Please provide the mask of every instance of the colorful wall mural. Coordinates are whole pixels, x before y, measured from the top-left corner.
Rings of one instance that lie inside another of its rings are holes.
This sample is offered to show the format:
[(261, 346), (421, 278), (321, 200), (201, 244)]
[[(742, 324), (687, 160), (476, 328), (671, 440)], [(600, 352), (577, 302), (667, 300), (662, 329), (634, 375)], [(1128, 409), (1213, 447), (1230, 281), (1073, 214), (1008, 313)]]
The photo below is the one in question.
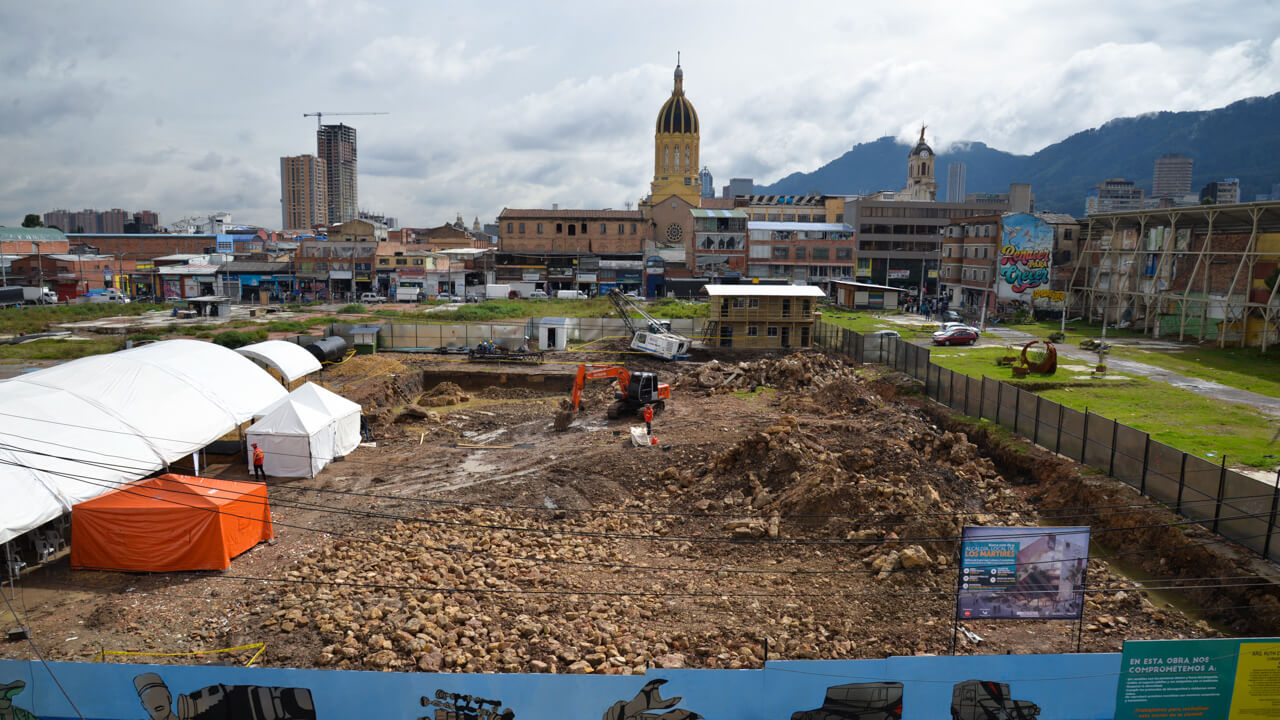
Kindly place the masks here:
[[(90, 720), (329, 720), (352, 718), (451, 720), (775, 720), (906, 719), (1016, 717), (1032, 720), (1112, 718), (1120, 669), (1120, 654), (1079, 655), (899, 657), (878, 660), (769, 662), (763, 670), (654, 670), (643, 676), (454, 674), (367, 672), (258, 668), (71, 663), (0, 661), (0, 718), (63, 720), (81, 715)], [(52, 676), (66, 689), (65, 697)]]
[(1042, 219), (1028, 213), (1013, 213), (1004, 216), (1002, 222), (1003, 229), (1000, 244), (997, 271), (999, 277), (998, 288), (998, 297), (1003, 300), (1020, 300), (1030, 302), (1036, 289), (1049, 287), (1054, 241), (1054, 229)]

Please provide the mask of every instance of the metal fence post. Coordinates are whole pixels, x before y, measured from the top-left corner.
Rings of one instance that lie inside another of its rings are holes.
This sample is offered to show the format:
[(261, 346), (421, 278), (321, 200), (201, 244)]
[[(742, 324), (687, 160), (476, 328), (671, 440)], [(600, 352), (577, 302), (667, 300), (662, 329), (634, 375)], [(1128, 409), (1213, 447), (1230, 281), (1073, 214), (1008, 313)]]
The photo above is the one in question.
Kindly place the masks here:
[(1055, 449), (1054, 449), (1056, 453), (1061, 453), (1061, 444), (1062, 430), (1065, 408), (1063, 404), (1058, 403), (1059, 410), (1058, 415), (1056, 432)]
[(1036, 443), (1036, 445), (1039, 445), (1039, 406), (1044, 398), (1037, 395), (1036, 398), (1036, 427), (1032, 428), (1032, 442)]
[(1111, 441), (1109, 465), (1108, 475), (1114, 478), (1114, 467), (1117, 448), (1116, 448), (1118, 440), (1118, 421), (1112, 419), (1113, 429)]
[(1149, 458), (1151, 442), (1149, 433), (1147, 433), (1145, 439), (1142, 469), (1140, 479), (1140, 493), (1145, 496), (1146, 494), (1146, 481), (1149, 464)]
[(957, 374), (955, 371), (951, 371), (949, 381), (948, 401), (947, 404), (952, 407), (954, 402), (954, 392), (955, 378)]
[(1280, 506), (1280, 470), (1278, 470), (1276, 476), (1268, 523), (1268, 528), (1264, 544), (1262, 555), (1264, 559), (1269, 559), (1269, 554), (1271, 542), (1275, 528), (1278, 506)]
[(997, 381), (997, 405), (995, 411), (995, 417), (994, 419), (997, 425), (1000, 424), (1000, 420), (1003, 407), (1002, 399), (1004, 383), (1000, 381)]
[(1015, 434), (1019, 432), (1020, 408), (1020, 403), (1021, 391), (1016, 387), (1013, 388), (1015, 395), (1015, 411), (1013, 421), (1012, 429)]
[(1178, 513), (1182, 515), (1182, 501), (1185, 484), (1185, 475), (1187, 460), (1187, 453), (1182, 453), (1179, 480), (1179, 484), (1175, 508)]
[(1087, 447), (1089, 432), (1089, 412), (1087, 406), (1084, 413), (1082, 436), (1082, 444), (1080, 462), (1085, 463), (1085, 459), (1087, 458)]
[(1226, 457), (1224, 454), (1221, 465), (1218, 490), (1216, 499), (1214, 517), (1212, 525), (1212, 532), (1218, 533), (1222, 505), (1224, 500), (1226, 467), (1225, 466)]
[(981, 378), (980, 385), (980, 395), (978, 416), (979, 420), (983, 419), (985, 406), (985, 386), (987, 378), (985, 375)]

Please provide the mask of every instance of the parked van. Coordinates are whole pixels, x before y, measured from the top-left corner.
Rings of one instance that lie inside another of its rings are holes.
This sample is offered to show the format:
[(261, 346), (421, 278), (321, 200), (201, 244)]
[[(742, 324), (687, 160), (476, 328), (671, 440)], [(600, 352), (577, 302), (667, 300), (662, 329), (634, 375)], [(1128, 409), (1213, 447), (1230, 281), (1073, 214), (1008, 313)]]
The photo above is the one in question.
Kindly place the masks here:
[(556, 293), (556, 299), (586, 299), (590, 296), (585, 292), (577, 290), (558, 290)]

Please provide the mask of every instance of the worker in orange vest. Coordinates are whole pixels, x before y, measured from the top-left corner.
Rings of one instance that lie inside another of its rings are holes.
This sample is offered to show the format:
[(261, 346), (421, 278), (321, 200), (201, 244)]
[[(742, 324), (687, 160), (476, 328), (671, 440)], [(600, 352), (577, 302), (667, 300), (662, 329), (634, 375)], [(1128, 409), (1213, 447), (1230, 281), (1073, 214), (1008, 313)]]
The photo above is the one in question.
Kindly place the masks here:
[(265, 452), (258, 446), (257, 442), (252, 444), (253, 452), (253, 459), (254, 477), (256, 481), (260, 476), (263, 481), (267, 480), (264, 469)]
[(643, 410), (643, 416), (646, 426), (646, 433), (651, 435), (651, 424), (654, 416), (654, 412), (652, 404), (646, 404)]

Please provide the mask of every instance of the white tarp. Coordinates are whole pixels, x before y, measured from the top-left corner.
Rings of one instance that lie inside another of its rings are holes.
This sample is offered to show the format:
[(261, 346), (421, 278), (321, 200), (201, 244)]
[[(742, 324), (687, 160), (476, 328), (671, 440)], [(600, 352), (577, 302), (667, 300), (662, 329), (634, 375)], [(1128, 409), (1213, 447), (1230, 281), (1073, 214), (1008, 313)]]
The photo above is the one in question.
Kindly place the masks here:
[(72, 505), (149, 474), (208, 445), (251, 418), (256, 410), (285, 396), (285, 388), (249, 360), (216, 344), (190, 340), (171, 340), (106, 355), (85, 358), (0, 382), (0, 487), (5, 488), (5, 500), (0, 506), (0, 542), (6, 542), (70, 510)]
[(279, 372), (284, 380), (288, 383), (321, 370), (323, 366), (312, 354), (300, 345), (281, 340), (270, 340), (263, 342), (244, 346), (237, 349), (238, 353), (263, 363)]
[(249, 443), (247, 459), (252, 464), (253, 444), (257, 443), (264, 452), (264, 472), (269, 477), (313, 477), (332, 461), (334, 454), (336, 424), (330, 414), (293, 398), (287, 398), (245, 431)]
[(335, 443), (333, 451), (334, 456), (344, 456), (354, 451), (361, 443), (360, 426), (361, 409), (360, 405), (314, 383), (308, 382), (292, 392), (289, 397), (294, 398), (303, 403), (322, 410), (335, 421)]

